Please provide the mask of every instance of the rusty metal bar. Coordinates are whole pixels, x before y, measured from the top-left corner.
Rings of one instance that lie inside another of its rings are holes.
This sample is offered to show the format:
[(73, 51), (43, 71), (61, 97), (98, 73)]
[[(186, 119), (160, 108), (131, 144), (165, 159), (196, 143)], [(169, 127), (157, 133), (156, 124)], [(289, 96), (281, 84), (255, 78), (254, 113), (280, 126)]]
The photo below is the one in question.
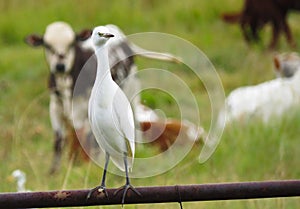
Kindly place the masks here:
[[(171, 202), (176, 202), (203, 201), (229, 200), (240, 199), (268, 198), (285, 197), (300, 196), (300, 180), (288, 180), (284, 181), (275, 181), (253, 182), (231, 183), (192, 185), (182, 185), (155, 187), (140, 187), (136, 188), (143, 196), (138, 196), (130, 190), (127, 194), (126, 204), (164, 203)], [(16, 193), (0, 193), (0, 208), (25, 208), (66, 207), (101, 205), (106, 205), (121, 204), (122, 191), (115, 196), (114, 195), (115, 189), (107, 189), (109, 198), (107, 198), (101, 193), (96, 193), (88, 200), (85, 199), (89, 190), (79, 190), (57, 191), (38, 192)]]

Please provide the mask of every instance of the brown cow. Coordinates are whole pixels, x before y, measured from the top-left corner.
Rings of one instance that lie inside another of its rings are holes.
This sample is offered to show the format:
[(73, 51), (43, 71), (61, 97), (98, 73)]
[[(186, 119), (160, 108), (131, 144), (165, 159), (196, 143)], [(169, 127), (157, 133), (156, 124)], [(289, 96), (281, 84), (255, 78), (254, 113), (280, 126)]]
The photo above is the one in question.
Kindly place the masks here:
[(272, 27), (272, 39), (269, 45), (269, 49), (273, 49), (277, 46), (279, 35), (283, 31), (290, 46), (294, 48), (296, 45), (286, 19), (287, 15), (290, 10), (300, 10), (300, 1), (296, 0), (266, 0), (262, 1), (254, 0), (245, 0), (243, 8), (241, 12), (234, 14), (223, 14), (222, 17), (224, 21), (232, 23), (235, 22), (239, 22), (244, 36), (247, 42), (254, 41), (259, 41), (258, 31), (267, 23), (271, 23)]

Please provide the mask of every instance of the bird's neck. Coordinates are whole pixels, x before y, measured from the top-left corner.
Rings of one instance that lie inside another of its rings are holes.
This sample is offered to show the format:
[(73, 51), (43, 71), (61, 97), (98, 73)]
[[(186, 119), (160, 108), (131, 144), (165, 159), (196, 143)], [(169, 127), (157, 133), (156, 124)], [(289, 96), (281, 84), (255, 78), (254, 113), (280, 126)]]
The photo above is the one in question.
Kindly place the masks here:
[(96, 54), (98, 63), (97, 64), (97, 69), (96, 80), (111, 79), (112, 81), (112, 78), (110, 70), (108, 55), (108, 51), (106, 46), (101, 46), (103, 47), (98, 48), (95, 53)]
[(25, 181), (24, 180), (20, 180), (19, 182), (18, 180), (17, 187), (17, 191), (20, 192), (24, 192), (25, 190)]

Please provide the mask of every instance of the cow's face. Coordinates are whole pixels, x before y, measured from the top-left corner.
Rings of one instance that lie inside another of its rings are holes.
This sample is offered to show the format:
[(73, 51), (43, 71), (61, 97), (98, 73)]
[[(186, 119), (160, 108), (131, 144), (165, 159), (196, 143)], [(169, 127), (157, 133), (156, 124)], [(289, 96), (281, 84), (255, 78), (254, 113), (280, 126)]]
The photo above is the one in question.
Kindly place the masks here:
[(91, 34), (90, 30), (86, 30), (82, 31), (79, 35), (76, 35), (72, 28), (71, 28), (69, 24), (62, 22), (55, 22), (47, 26), (45, 33), (43, 37), (36, 35), (29, 35), (26, 39), (27, 43), (32, 46), (40, 46), (40, 45), (44, 46), (46, 59), (50, 69), (51, 73), (58, 74), (69, 73), (73, 66), (75, 57), (75, 46), (78, 41), (83, 41), (89, 38), (90, 34)]
[(299, 70), (300, 64), (300, 58), (299, 54), (295, 53), (284, 53), (274, 56), (274, 60), (275, 72), (278, 78), (279, 77), (291, 77)]
[(75, 56), (75, 47), (74, 49), (75, 41), (75, 34), (71, 27), (67, 24), (59, 22), (48, 25), (47, 29), (46, 27), (46, 31), (43, 38), (45, 50), (46, 59), (50, 67), (50, 71), (53, 73), (66, 73), (70, 71), (73, 65)]

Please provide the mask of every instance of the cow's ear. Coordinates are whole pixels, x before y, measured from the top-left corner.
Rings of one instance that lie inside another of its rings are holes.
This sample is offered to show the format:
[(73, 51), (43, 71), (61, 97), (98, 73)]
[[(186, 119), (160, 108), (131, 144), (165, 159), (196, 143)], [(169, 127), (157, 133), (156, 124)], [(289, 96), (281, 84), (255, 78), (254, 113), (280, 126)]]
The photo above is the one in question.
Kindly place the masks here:
[(40, 46), (44, 44), (43, 37), (35, 34), (31, 34), (33, 35), (29, 35), (25, 38), (25, 42), (29, 45), (35, 47)]
[(276, 71), (280, 71), (281, 66), (279, 56), (277, 55), (275, 55), (273, 59), (273, 61), (275, 68)]
[(83, 30), (77, 34), (76, 35), (76, 41), (84, 41), (88, 39), (92, 34), (92, 30), (90, 29), (85, 29)]

